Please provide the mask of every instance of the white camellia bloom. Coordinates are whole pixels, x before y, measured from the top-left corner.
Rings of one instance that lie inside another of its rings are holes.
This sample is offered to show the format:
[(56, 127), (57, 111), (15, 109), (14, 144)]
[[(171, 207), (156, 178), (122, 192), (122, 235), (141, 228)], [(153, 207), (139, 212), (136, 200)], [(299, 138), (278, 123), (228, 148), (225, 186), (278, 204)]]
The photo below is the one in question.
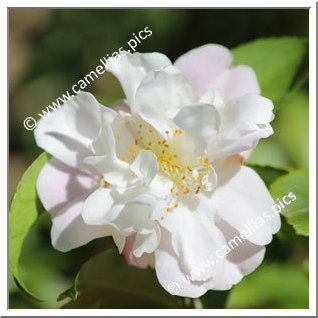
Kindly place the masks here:
[(232, 67), (232, 56), (229, 50), (219, 45), (209, 44), (193, 50), (180, 57), (173, 66), (167, 57), (159, 53), (139, 54), (128, 54), (112, 65), (111, 71), (119, 80), (127, 98), (110, 108), (100, 105), (91, 94), (81, 92), (48, 118), (39, 122), (35, 134), (37, 145), (54, 156), (42, 169), (37, 182), (37, 190), (44, 207), (51, 213), (53, 224), (51, 234), (53, 247), (61, 251), (68, 251), (101, 236), (111, 235), (119, 249), (130, 263), (142, 267), (151, 266), (155, 268), (158, 279), (166, 290), (171, 282), (179, 282), (181, 296), (198, 297), (210, 289), (225, 290), (237, 283), (260, 264), (264, 256), (265, 248), (280, 227), (280, 218), (273, 218), (252, 234), (224, 258), (209, 268), (193, 283), (186, 283), (183, 278), (194, 269), (198, 267), (232, 238), (245, 229), (244, 225), (258, 217), (273, 206), (274, 202), (260, 177), (251, 169), (242, 165), (244, 160), (242, 153), (252, 150), (261, 138), (265, 138), (273, 133), (270, 122), (273, 118), (271, 101), (259, 95), (260, 89), (253, 69), (243, 65)]

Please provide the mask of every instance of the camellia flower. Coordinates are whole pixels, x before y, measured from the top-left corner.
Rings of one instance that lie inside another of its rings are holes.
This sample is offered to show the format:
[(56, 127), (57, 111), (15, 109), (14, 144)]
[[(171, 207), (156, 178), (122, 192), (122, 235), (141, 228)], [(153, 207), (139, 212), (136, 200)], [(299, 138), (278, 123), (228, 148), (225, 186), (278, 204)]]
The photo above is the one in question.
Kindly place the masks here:
[(204, 262), (231, 239), (245, 229), (244, 225), (262, 215), (264, 211), (270, 210), (274, 202), (260, 177), (251, 169), (243, 165), (245, 152), (253, 149), (261, 138), (265, 138), (273, 133), (270, 122), (273, 118), (271, 101), (261, 96), (256, 76), (251, 68), (241, 65), (233, 68), (231, 52), (220, 45), (210, 44), (193, 50), (180, 57), (173, 66), (167, 57), (159, 53), (139, 54), (127, 54), (114, 63), (110, 71), (118, 78), (127, 98), (109, 108), (99, 104), (91, 94), (82, 92), (70, 100), (60, 109), (38, 123), (35, 135), (37, 145), (54, 156), (42, 169), (37, 182), (38, 194), (45, 208), (51, 213), (53, 223), (51, 233), (53, 247), (61, 251), (68, 251), (99, 237), (110, 235), (129, 263), (140, 267), (153, 266), (159, 281), (166, 290), (171, 282), (179, 282), (181, 296), (198, 297), (210, 289), (225, 290), (237, 283), (260, 264), (264, 256), (265, 248), (280, 227), (280, 217), (273, 218), (249, 236), (230, 253), (206, 270), (191, 283), (187, 283), (183, 278)]

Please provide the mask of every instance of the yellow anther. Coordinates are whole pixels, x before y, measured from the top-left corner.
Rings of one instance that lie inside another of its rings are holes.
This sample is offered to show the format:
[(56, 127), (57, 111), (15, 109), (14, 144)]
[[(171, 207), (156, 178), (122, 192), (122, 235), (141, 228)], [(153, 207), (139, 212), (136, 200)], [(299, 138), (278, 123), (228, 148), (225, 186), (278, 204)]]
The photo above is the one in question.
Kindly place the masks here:
[(148, 144), (150, 147), (152, 144), (151, 140)]
[(106, 180), (104, 183), (104, 187), (107, 188), (109, 184)]
[(179, 182), (177, 182), (177, 185), (180, 186), (182, 184)]
[(162, 142), (162, 144), (165, 144), (166, 142), (165, 138)]
[(192, 168), (189, 166), (187, 166), (187, 169), (191, 172), (192, 172)]
[(166, 211), (169, 212), (170, 210), (169, 206), (168, 208), (167, 206)]
[(184, 132), (181, 130), (179, 130), (179, 133), (182, 134)]
[(154, 131), (151, 129), (149, 129), (149, 133), (152, 133)]
[(150, 148), (148, 147), (144, 148), (147, 150), (150, 150)]
[(143, 127), (142, 124), (139, 124), (139, 127), (142, 128)]
[(204, 163), (208, 163), (208, 158), (206, 157), (205, 156)]
[(185, 187), (183, 183), (181, 186), (181, 188), (184, 188)]
[(169, 133), (168, 129), (167, 131), (165, 131), (166, 134), (170, 134)]
[(163, 158), (161, 160), (170, 164), (173, 163), (168, 159), (170, 158), (165, 157), (161, 157)]
[(183, 176), (182, 179), (183, 180), (187, 177)]
[(178, 206), (178, 204), (176, 204), (175, 203), (174, 208), (177, 208)]
[(177, 193), (175, 193), (176, 196), (180, 196), (179, 195), (178, 191)]
[(211, 168), (211, 166), (210, 165), (206, 165), (205, 167), (208, 172)]
[(134, 177), (138, 176), (134, 173), (132, 173), (132, 176)]
[(170, 146), (167, 144), (165, 144), (164, 147), (168, 148)]
[(165, 152), (164, 148), (162, 151), (162, 154), (166, 153)]
[(121, 158), (121, 162), (122, 161), (126, 162), (128, 160), (125, 158)]
[(159, 146), (161, 143), (160, 139), (158, 142)]
[(136, 138), (135, 143), (135, 145), (138, 146), (138, 140)]
[(136, 149), (133, 147), (131, 147), (130, 150), (132, 152), (136, 152)]
[(162, 216), (161, 219), (162, 220), (165, 218)]
[(143, 139), (143, 137), (141, 135), (140, 138), (141, 142)]
[(171, 164), (172, 167), (180, 168), (182, 167), (178, 164), (174, 163)]
[(142, 132), (139, 130), (138, 129), (137, 134), (140, 134)]
[(175, 155), (172, 156), (175, 158), (179, 157), (175, 154)]

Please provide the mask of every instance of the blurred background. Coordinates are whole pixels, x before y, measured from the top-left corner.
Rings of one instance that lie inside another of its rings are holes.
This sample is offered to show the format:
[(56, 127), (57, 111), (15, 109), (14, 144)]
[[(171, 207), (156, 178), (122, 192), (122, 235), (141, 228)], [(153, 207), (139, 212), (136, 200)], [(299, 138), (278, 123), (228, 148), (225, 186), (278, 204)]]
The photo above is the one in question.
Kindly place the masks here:
[[(298, 9), (187, 9), (25, 9), (9, 9), (9, 196), (10, 200), (23, 173), (42, 150), (36, 147), (32, 131), (24, 129), (23, 120), (30, 115), (39, 118), (37, 114), (99, 64), (99, 58), (127, 46), (126, 42), (132, 38), (132, 33), (136, 33), (148, 26), (152, 31), (152, 35), (138, 45), (137, 52), (150, 52), (157, 51), (165, 54), (173, 61), (188, 50), (207, 43), (218, 43), (231, 48), (254, 39), (279, 36), (293, 36), (308, 37), (308, 10)], [(308, 240), (291, 233), (287, 240), (284, 232), (269, 248), (268, 257), (276, 262), (267, 272), (254, 275), (243, 287), (243, 294), (237, 293), (227, 301), (228, 308), (304, 308), (308, 303)], [(28, 238), (22, 259), (22, 267), (33, 269), (28, 278), (32, 288), (41, 290), (46, 301), (38, 302), (31, 299), (18, 289), (10, 275), (10, 308), (58, 308), (61, 304), (56, 301), (56, 296), (62, 291), (70, 286), (72, 277), (76, 269), (64, 255), (50, 248), (49, 234), (50, 220), (47, 215), (43, 215)], [(259, 145), (249, 161), (253, 163), (273, 164), (296, 168), (308, 168), (308, 83), (305, 81), (294, 96), (286, 101), (288, 107), (279, 107), (273, 126), (277, 133)], [(87, 87), (86, 91), (92, 92), (102, 104), (108, 105), (124, 96), (118, 82), (112, 75), (105, 73)], [(271, 288), (271, 297), (255, 292), (253, 282), (258, 285), (266, 281), (269, 286), (274, 279), (274, 286), (278, 286), (283, 273), (294, 277), (289, 288)], [(74, 262), (79, 262), (88, 257), (89, 249), (82, 248), (72, 254)], [(280, 261), (287, 262), (288, 266), (282, 270)], [(99, 245), (94, 243), (92, 249), (100, 249)], [(293, 293), (296, 287), (298, 291), (297, 298)], [(298, 268), (302, 268), (301, 275)]]

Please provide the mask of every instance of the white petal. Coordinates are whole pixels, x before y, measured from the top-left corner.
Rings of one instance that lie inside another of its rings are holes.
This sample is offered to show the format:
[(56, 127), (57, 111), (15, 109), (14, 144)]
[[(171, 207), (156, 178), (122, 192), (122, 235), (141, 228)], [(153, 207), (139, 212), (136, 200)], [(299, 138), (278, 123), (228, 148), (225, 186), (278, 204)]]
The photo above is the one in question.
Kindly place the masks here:
[(186, 277), (187, 273), (181, 268), (180, 260), (176, 254), (172, 247), (171, 234), (163, 228), (161, 230), (162, 236), (159, 247), (155, 252), (155, 266), (157, 277), (162, 287), (170, 293), (178, 291), (177, 295), (185, 297), (191, 297), (195, 298), (200, 296), (204, 294), (207, 290), (203, 283), (197, 281), (192, 283), (188, 281)]
[(221, 124), (219, 133), (215, 143), (212, 144), (209, 150), (209, 158), (212, 157), (216, 159), (239, 153), (250, 149), (255, 148), (260, 138), (265, 138), (269, 136), (273, 133), (270, 123), (274, 116), (272, 112), (273, 106), (272, 102), (270, 100), (258, 95), (246, 95), (225, 106), (221, 112)]
[(171, 191), (170, 190), (173, 186), (173, 182), (170, 178), (166, 177), (162, 174), (158, 173), (149, 185), (149, 189), (152, 194), (157, 197), (162, 199), (166, 199), (171, 195)]
[[(217, 223), (218, 228), (222, 231), (223, 235), (224, 235), (228, 245), (233, 248), (230, 253), (226, 255), (227, 268), (227, 270), (233, 272), (238, 272), (231, 277), (236, 276), (236, 281), (231, 281), (232, 284), (236, 284), (240, 280), (246, 275), (250, 274), (253, 271), (260, 265), (264, 257), (265, 252), (265, 248), (262, 246), (256, 245), (252, 243), (247, 239), (241, 238), (240, 233), (223, 220), (219, 220)], [(237, 239), (239, 236), (240, 240)], [(235, 238), (235, 242), (233, 241)]]
[(111, 184), (120, 187), (125, 188), (130, 185), (135, 181), (137, 181), (132, 174), (128, 163), (118, 159), (111, 156), (93, 156), (89, 157), (85, 157), (83, 161), (96, 169), (101, 173), (106, 181)]
[[(274, 202), (262, 179), (250, 168), (243, 166), (238, 167), (235, 165), (225, 167), (225, 168), (218, 172), (218, 186), (213, 194), (212, 199), (215, 203), (218, 209), (217, 214), (224, 220), (240, 232), (243, 230), (251, 232), (248, 238), (252, 243), (260, 245), (267, 245), (272, 239), (272, 235), (278, 231), (280, 227), (280, 219), (272, 210)], [(255, 224), (263, 224), (257, 230)], [(264, 212), (268, 213), (269, 217), (264, 217)]]
[(137, 176), (141, 181), (147, 185), (152, 181), (156, 174), (158, 170), (158, 168), (157, 157), (150, 151), (145, 150), (141, 150), (138, 155), (134, 162), (132, 164), (130, 168)]
[(88, 93), (81, 92), (75, 97), (73, 97), (58, 110), (53, 112), (45, 119), (40, 120), (34, 133), (37, 145), (45, 150), (61, 161), (68, 165), (86, 171), (90, 168), (81, 162), (83, 158), (92, 154), (90, 146), (92, 142), (98, 135), (101, 125), (101, 113), (114, 112), (106, 107), (100, 105), (92, 95)]
[(138, 88), (136, 94), (136, 98), (135, 111), (145, 120), (152, 125), (159, 131), (163, 132), (166, 130), (174, 129), (174, 125), (171, 129), (166, 120), (167, 116), (172, 109), (177, 109), (187, 105), (191, 104), (194, 99), (192, 88), (184, 76), (178, 70), (171, 66), (159, 71), (154, 71), (149, 73), (142, 82)]
[(83, 245), (96, 238), (111, 235), (107, 227), (102, 229), (98, 226), (90, 226), (85, 224), (82, 218), (81, 213), (82, 208), (84, 203), (83, 199), (79, 199), (71, 202), (60, 211), (52, 215), (52, 219), (51, 238), (53, 247), (60, 251), (65, 252)]
[(183, 129), (189, 139), (193, 139), (196, 145), (197, 152), (202, 154), (206, 147), (210, 145), (214, 140), (218, 131), (220, 123), (220, 118), (219, 114), (217, 110), (214, 106), (207, 104), (196, 104), (190, 106), (184, 107), (179, 111), (177, 115), (174, 119), (174, 121), (179, 127)]
[[(215, 256), (217, 250), (225, 244), (224, 236), (209, 217), (205, 216), (206, 213), (201, 213), (195, 209), (197, 207), (189, 207), (179, 202), (179, 207), (168, 214), (162, 222), (162, 224), (170, 233), (171, 231), (173, 248), (180, 259), (183, 270), (188, 273), (201, 267), (203, 263), (205, 263), (210, 256)], [(205, 269), (198, 278), (198, 280), (204, 280), (213, 276), (220, 264), (215, 264), (217, 265)]]
[(201, 94), (214, 87), (216, 81), (230, 66), (232, 64), (233, 58), (230, 51), (226, 48), (217, 44), (208, 44), (194, 49), (188, 52), (177, 59), (174, 65), (183, 72), (190, 81), (195, 91)]
[(86, 224), (93, 225), (104, 225), (110, 222), (113, 218), (111, 212), (110, 212), (114, 206), (114, 204), (116, 199), (115, 192), (110, 189), (106, 188), (99, 188), (90, 195), (85, 201), (82, 212), (82, 216)]
[(135, 94), (137, 88), (143, 79), (150, 71), (155, 70), (159, 70), (166, 66), (171, 64), (170, 60), (164, 55), (159, 53), (143, 53), (145, 54), (135, 53), (133, 54), (127, 53), (127, 55), (122, 57), (117, 61), (113, 59), (108, 60), (113, 62), (111, 64), (110, 70), (119, 80), (124, 91), (129, 105), (133, 109)]
[(79, 170), (72, 168), (53, 158), (52, 158), (42, 168), (37, 180), (37, 191), (42, 203), (46, 210), (52, 213), (55, 213), (64, 207), (69, 202), (91, 192), (97, 185), (96, 179), (95, 177), (84, 173)]
[(133, 253), (136, 257), (140, 257), (145, 253), (150, 253), (154, 252), (157, 248), (160, 242), (161, 234), (160, 230), (159, 225), (155, 225), (157, 226), (154, 226), (154, 230), (152, 233), (144, 235), (137, 233), (135, 243), (133, 249)]

